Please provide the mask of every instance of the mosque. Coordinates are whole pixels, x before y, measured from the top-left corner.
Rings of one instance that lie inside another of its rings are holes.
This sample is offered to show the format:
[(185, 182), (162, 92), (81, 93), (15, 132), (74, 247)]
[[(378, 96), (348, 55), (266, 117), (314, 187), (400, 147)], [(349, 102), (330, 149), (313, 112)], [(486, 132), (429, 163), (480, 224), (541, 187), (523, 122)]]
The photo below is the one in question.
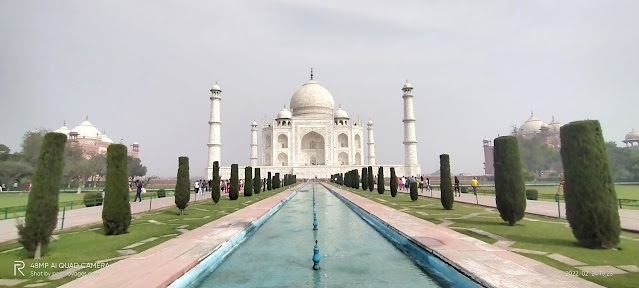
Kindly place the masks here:
[[(81, 148), (83, 155), (83, 157), (88, 159), (97, 154), (106, 154), (107, 147), (115, 142), (106, 135), (106, 132), (101, 133), (93, 124), (89, 122), (87, 116), (87, 119), (72, 129), (67, 128), (65, 122), (62, 127), (52, 132), (62, 133), (66, 135), (68, 140), (66, 145), (75, 145)], [(128, 155), (135, 158), (139, 158), (139, 143), (135, 142), (130, 145), (128, 151)]]
[[(290, 111), (284, 107), (272, 120), (261, 124), (261, 137), (258, 137), (258, 125), (255, 121), (251, 124), (250, 167), (261, 168), (262, 178), (266, 177), (266, 173), (295, 174), (299, 179), (310, 178), (329, 178), (332, 174), (345, 172), (372, 165), (376, 174), (379, 166), (383, 167), (385, 176), (390, 176), (390, 167), (394, 167), (397, 175), (416, 176), (421, 174), (421, 169), (417, 159), (417, 147), (412, 87), (407, 81), (402, 88), (404, 105), (404, 164), (376, 164), (375, 157), (374, 124), (369, 119), (365, 130), (361, 121), (353, 121), (342, 107), (335, 108), (335, 102), (332, 94), (315, 80), (311, 69), (310, 80), (302, 85), (293, 95), (290, 100)], [(211, 90), (211, 107), (208, 152), (208, 166), (205, 172), (208, 179), (212, 179), (213, 161), (221, 161), (221, 89), (216, 83)], [(230, 167), (220, 167), (221, 179), (228, 179), (230, 175)], [(367, 150), (365, 152), (363, 143), (366, 129)], [(244, 169), (239, 168), (239, 177), (243, 178)], [(258, 145), (261, 149), (261, 162), (258, 156)]]

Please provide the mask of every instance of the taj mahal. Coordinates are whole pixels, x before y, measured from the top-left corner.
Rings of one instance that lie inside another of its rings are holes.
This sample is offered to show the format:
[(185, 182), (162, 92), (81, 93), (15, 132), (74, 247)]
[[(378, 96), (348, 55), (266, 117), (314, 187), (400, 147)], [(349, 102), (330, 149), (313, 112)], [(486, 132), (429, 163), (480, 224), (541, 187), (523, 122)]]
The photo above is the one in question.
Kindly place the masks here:
[[(366, 166), (373, 166), (375, 172), (382, 165), (385, 177), (390, 175), (390, 167), (394, 167), (397, 175), (416, 176), (422, 174), (417, 158), (417, 147), (415, 121), (413, 103), (412, 85), (406, 81), (402, 88), (404, 108), (404, 164), (377, 164), (375, 158), (374, 123), (369, 119), (365, 129), (361, 121), (353, 121), (342, 107), (335, 108), (335, 102), (332, 94), (315, 80), (311, 69), (310, 80), (302, 85), (293, 95), (290, 100), (289, 110), (284, 107), (271, 121), (263, 122), (260, 129), (254, 120), (251, 125), (250, 150), (250, 167), (261, 168), (263, 178), (267, 173), (294, 174), (299, 178), (329, 178), (331, 174), (341, 173)], [(213, 161), (221, 161), (221, 110), (222, 90), (216, 83), (210, 91), (211, 111), (209, 123), (208, 164), (205, 173), (208, 179), (212, 179)], [(230, 175), (230, 167), (220, 167), (221, 179), (228, 179)], [(239, 177), (243, 178), (244, 170), (240, 166)], [(366, 151), (363, 144), (366, 138)], [(261, 152), (258, 156), (258, 145)]]

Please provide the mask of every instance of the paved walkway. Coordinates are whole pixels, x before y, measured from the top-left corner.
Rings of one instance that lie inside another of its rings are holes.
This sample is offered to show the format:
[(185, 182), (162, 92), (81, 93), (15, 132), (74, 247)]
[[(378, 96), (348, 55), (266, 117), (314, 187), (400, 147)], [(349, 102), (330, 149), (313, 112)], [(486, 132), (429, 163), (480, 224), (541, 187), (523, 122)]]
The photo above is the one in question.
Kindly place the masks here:
[[(529, 200), (527, 200), (526, 212), (528, 213), (546, 216), (555, 217), (559, 217), (558, 206), (556, 202)], [(639, 232), (639, 210), (619, 209), (619, 213), (621, 222), (621, 228), (626, 231)], [(472, 193), (461, 193), (461, 197), (455, 197), (455, 201), (458, 202), (476, 204), (489, 207), (496, 207), (495, 197), (491, 195), (477, 195), (477, 200)], [(561, 212), (561, 218), (566, 219), (565, 203), (561, 202), (560, 206)], [(431, 197), (431, 193), (432, 192), (424, 190), (424, 192), (420, 192), (419, 195), (429, 197)], [(436, 198), (440, 198), (440, 191), (434, 190), (432, 193), (432, 197)], [(404, 193), (409, 193), (406, 191), (398, 191)]]
[[(102, 206), (96, 206), (64, 211), (64, 221), (62, 220), (63, 212), (59, 212), (56, 232), (62, 228), (67, 229), (77, 227), (90, 225), (102, 222)], [(174, 196), (168, 197), (142, 200), (141, 202), (131, 202), (131, 213), (136, 214), (152, 210), (175, 206)], [(13, 241), (18, 239), (18, 234), (16, 226), (17, 219), (12, 219), (0, 220), (0, 244)], [(210, 193), (206, 193), (202, 196), (197, 196), (198, 201), (205, 200), (212, 201)], [(195, 196), (193, 192), (191, 196), (192, 201)]]

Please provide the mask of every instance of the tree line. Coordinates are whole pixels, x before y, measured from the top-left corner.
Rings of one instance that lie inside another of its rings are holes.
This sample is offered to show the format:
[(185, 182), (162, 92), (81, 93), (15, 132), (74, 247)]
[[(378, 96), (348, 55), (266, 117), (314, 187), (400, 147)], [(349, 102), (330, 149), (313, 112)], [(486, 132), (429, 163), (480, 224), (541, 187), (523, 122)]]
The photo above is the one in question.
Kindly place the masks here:
[[(14, 183), (22, 184), (20, 183), (30, 182), (38, 162), (38, 157), (45, 135), (50, 131), (44, 130), (35, 130), (25, 132), (21, 144), (21, 151), (12, 152), (10, 148), (4, 144), (0, 144), (0, 185), (5, 184), (8, 189), (12, 187)], [(107, 161), (105, 154), (97, 154), (87, 158), (83, 157), (81, 148), (73, 145), (66, 145), (63, 153), (64, 167), (61, 178), (61, 186), (69, 188), (73, 187), (78, 189), (78, 193), (81, 193), (82, 188), (89, 182), (103, 182), (106, 174)], [(127, 156), (128, 170), (128, 177), (131, 179), (145, 176), (147, 172), (147, 168), (142, 164), (140, 159)], [(148, 177), (145, 182), (148, 183), (153, 177)], [(17, 189), (22, 190), (20, 186)]]

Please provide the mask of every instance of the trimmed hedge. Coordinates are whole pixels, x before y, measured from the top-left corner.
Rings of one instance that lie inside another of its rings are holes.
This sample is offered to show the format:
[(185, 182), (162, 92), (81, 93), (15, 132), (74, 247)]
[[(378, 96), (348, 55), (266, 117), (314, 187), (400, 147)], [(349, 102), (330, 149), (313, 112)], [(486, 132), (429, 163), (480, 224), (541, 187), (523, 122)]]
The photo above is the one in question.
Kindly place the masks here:
[(372, 166), (368, 166), (368, 173), (367, 171), (368, 177), (368, 188), (371, 193), (374, 189), (374, 182)]
[(251, 166), (247, 166), (246, 168), (245, 166), (245, 171), (244, 190), (244, 194), (242, 194), (246, 197), (249, 197), (253, 195), (253, 177), (252, 173), (253, 169)]
[(525, 180), (524, 179), (517, 138), (514, 136), (502, 136), (494, 139), (494, 148), (495, 188), (496, 208), (500, 213), (500, 217), (511, 226), (524, 217), (526, 206)]
[(620, 222), (615, 189), (612, 179), (612, 174), (602, 130), (598, 120), (585, 120), (568, 123), (560, 128), (561, 147), (560, 152), (564, 169), (564, 194), (566, 209), (566, 215), (574, 236), (583, 245), (590, 248), (604, 248), (608, 249), (616, 247), (620, 240)]
[(255, 173), (253, 182), (254, 194), (260, 194), (261, 188), (262, 190), (261, 183), (261, 174), (260, 176), (261, 171), (260, 168), (255, 168)]
[(526, 192), (526, 199), (531, 200), (538, 200), (538, 190), (534, 189), (527, 189)]
[(129, 201), (130, 199), (128, 183), (128, 172), (127, 149), (125, 145), (119, 144), (110, 144), (107, 149), (107, 168), (104, 204), (102, 210), (102, 217), (104, 230), (106, 235), (118, 235), (127, 233), (129, 227), (131, 222), (131, 210)]
[(446, 210), (450, 210), (453, 208), (454, 198), (452, 183), (450, 172), (450, 162), (449, 155), (445, 154), (440, 154), (440, 185), (441, 195), (440, 200), (444, 209)]
[(384, 178), (383, 167), (381, 166), (379, 166), (378, 171), (378, 181), (377, 188), (378, 194), (384, 194), (385, 190)]
[(47, 133), (44, 137), (42, 145), (40, 149), (33, 178), (33, 188), (29, 195), (24, 222), (20, 222), (17, 226), (19, 236), (18, 240), (28, 252), (30, 257), (32, 256), (36, 259), (40, 258), (44, 247), (48, 245), (52, 234), (57, 225), (59, 193), (60, 183), (64, 165), (64, 153), (65, 145), (67, 140), (66, 135), (59, 133)]
[(266, 186), (268, 191), (272, 190), (272, 177), (271, 172), (268, 172), (268, 175), (266, 179)]
[(238, 168), (238, 164), (232, 164), (231, 167), (231, 175), (230, 179), (231, 183), (230, 182), (229, 199), (232, 200), (237, 200), (239, 197), (239, 185)]
[(211, 193), (212, 199), (214, 203), (218, 203), (220, 199), (221, 195), (221, 179), (219, 171), (220, 167), (218, 161), (214, 161), (213, 165), (212, 182)]
[(86, 208), (87, 207), (99, 206), (103, 204), (102, 194), (101, 192), (88, 192), (90, 193), (85, 193), (83, 197), (83, 202)]
[(368, 190), (368, 178), (367, 173), (368, 171), (366, 167), (363, 167), (362, 169), (361, 186), (364, 191)]
[(392, 197), (396, 197), (397, 193), (397, 178), (396, 173), (394, 167), (391, 167), (390, 170), (391, 175), (390, 180), (390, 192)]
[(166, 193), (165, 189), (162, 188), (160, 189), (156, 192), (158, 198), (162, 198), (166, 197)]
[(418, 200), (418, 186), (417, 182), (411, 182), (410, 185), (410, 197), (412, 201), (414, 201)]
[(191, 189), (189, 169), (189, 158), (185, 156), (178, 157), (178, 166), (177, 179), (175, 191), (175, 202), (176, 206), (180, 211), (180, 215), (183, 215), (183, 210), (187, 207), (190, 200), (190, 189)]

